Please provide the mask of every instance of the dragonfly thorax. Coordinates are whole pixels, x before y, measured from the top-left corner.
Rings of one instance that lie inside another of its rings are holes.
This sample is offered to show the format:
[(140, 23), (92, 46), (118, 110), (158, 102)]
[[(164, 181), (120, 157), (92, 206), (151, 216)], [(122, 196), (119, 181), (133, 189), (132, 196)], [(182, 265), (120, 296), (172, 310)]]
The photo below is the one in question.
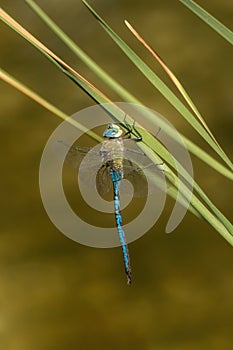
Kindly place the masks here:
[(124, 149), (123, 140), (120, 138), (116, 139), (111, 139), (103, 142), (100, 151), (100, 153), (103, 158), (104, 161), (110, 161), (114, 159), (123, 159), (124, 155)]

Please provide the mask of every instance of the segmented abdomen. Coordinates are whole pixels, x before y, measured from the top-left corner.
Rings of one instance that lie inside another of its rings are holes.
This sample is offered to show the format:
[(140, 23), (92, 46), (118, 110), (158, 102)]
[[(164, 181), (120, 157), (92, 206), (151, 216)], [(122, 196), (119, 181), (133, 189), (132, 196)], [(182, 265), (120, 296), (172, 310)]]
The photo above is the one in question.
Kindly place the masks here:
[(111, 178), (113, 182), (114, 196), (114, 200), (115, 216), (117, 228), (121, 245), (122, 249), (125, 268), (126, 273), (127, 277), (127, 283), (130, 284), (131, 282), (131, 272), (130, 259), (127, 245), (124, 231), (122, 225), (122, 218), (120, 210), (120, 198), (119, 193), (120, 181), (122, 180), (123, 176), (123, 172), (120, 170), (116, 171), (112, 169), (110, 171)]

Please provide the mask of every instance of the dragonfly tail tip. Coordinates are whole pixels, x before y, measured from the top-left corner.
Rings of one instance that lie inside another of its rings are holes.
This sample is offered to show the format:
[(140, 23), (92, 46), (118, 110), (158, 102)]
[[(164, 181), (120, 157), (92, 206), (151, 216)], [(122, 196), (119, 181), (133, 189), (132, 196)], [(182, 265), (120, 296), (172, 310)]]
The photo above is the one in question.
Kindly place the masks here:
[(127, 275), (127, 285), (131, 285), (131, 281), (132, 282), (131, 276)]

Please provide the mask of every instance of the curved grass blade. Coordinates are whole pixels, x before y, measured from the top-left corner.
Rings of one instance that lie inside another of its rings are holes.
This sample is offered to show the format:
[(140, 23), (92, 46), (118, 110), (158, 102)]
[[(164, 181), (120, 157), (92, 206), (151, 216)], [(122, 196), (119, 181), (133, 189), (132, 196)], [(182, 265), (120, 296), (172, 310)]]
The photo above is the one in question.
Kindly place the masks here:
[[(65, 120), (83, 132), (84, 132), (94, 139), (99, 142), (103, 141), (102, 137), (101, 137), (90, 130), (85, 128), (86, 127), (69, 117), (69, 116), (47, 101), (20, 82), (14, 78), (6, 72), (0, 68), (0, 78), (21, 92), (39, 104), (43, 107), (62, 119)], [(173, 187), (169, 187), (168, 193), (172, 198), (177, 199), (177, 190)], [(190, 211), (195, 215), (200, 218), (201, 217), (198, 211), (191, 205), (188, 209)], [(179, 203), (187, 208), (187, 204), (186, 202), (184, 197)], [(170, 178), (176, 178), (171, 174)]]
[[(174, 166), (174, 160), (171, 161), (171, 158), (166, 155), (168, 151), (160, 144), (159, 144), (158, 140), (151, 135), (142, 131), (142, 135), (144, 143), (155, 152), (158, 146), (160, 148), (158, 153), (162, 159), (165, 159), (166, 163), (176, 170), (177, 168), (180, 174), (190, 186), (193, 184), (194, 189), (197, 193), (204, 201), (208, 206), (214, 214), (225, 227), (233, 237), (233, 225), (229, 221), (219, 210), (211, 201), (200, 187), (190, 176), (180, 163), (176, 159), (176, 166)], [(191, 197), (190, 189), (188, 189), (186, 185), (181, 181), (178, 190), (187, 198)], [(153, 156), (147, 154), (145, 148), (143, 151), (153, 160)], [(199, 211), (199, 206), (194, 208)], [(173, 182), (172, 178), (168, 179)], [(177, 176), (172, 172), (173, 176)], [(193, 205), (193, 200), (191, 200), (191, 201)], [(209, 220), (206, 218), (207, 222)], [(201, 205), (201, 202), (198, 203)]]
[[(2, 20), (34, 46), (41, 52), (60, 69), (65, 74), (73, 81), (77, 84), (95, 101), (100, 104), (107, 103), (109, 104), (108, 113), (114, 118), (121, 123), (123, 122), (126, 113), (117, 106), (105, 95), (83, 77), (63, 61), (56, 55), (26, 30), (11, 17), (2, 10), (0, 12), (0, 16)], [(162, 129), (167, 132), (169, 136), (173, 137), (173, 131), (168, 125), (168, 124), (159, 119), (158, 120)], [(157, 145), (157, 153), (159, 153), (161, 145), (159, 142)], [(133, 122), (133, 118), (128, 115), (129, 118), (131, 118), (131, 122)], [(170, 154), (165, 154), (166, 158), (168, 158)], [(169, 162), (172, 162), (172, 157), (170, 157)], [(153, 114), (154, 118), (156, 116)], [(141, 126), (142, 130), (144, 128)]]
[[(222, 151), (223, 151), (215, 138), (208, 127), (204, 119), (201, 115), (197, 108), (180, 82), (173, 73), (168, 67), (162, 59), (150, 46), (138, 33), (132, 26), (129, 22), (125, 20), (126, 25), (133, 34), (143, 45), (156, 59), (160, 64), (171, 79), (190, 107), (196, 115), (200, 121), (214, 141)], [(213, 159), (211, 156), (211, 162), (207, 162), (216, 170), (216, 164), (220, 172), (224, 171), (225, 174), (225, 167), (219, 167), (219, 162), (217, 165)], [(198, 149), (195, 149), (195, 145), (193, 142), (192, 149), (196, 151), (195, 154), (198, 155), (202, 152), (203, 152), (198, 146)], [(230, 179), (233, 179), (233, 173), (227, 169), (227, 173)], [(190, 144), (190, 140), (186, 139), (186, 145)], [(210, 156), (205, 152), (204, 157), (207, 158)]]
[[(99, 66), (85, 53), (64, 33), (39, 6), (32, 0), (25, 0), (26, 2), (33, 10), (48, 26), (84, 63), (112, 89), (127, 102), (131, 102), (139, 105), (143, 105), (143, 103), (130, 93), (121, 85), (115, 80), (111, 77)], [(197, 145), (187, 139), (184, 135), (180, 134), (184, 140), (186, 144), (189, 151), (194, 154), (204, 162), (226, 177), (233, 179), (233, 173), (227, 168), (210, 156), (203, 150)]]
[[(19, 90), (44, 107), (64, 120), (68, 118), (68, 115), (67, 115), (46, 101), (38, 95), (21, 83), (18, 82), (18, 81), (2, 70), (1, 69), (0, 76), (1, 78), (10, 84), (14, 87)], [(193, 195), (191, 204), (193, 205), (188, 209), (192, 212), (197, 216), (205, 218), (228, 242), (233, 245), (233, 243), (229, 234), (220, 224), (219, 222), (209, 211), (197, 198), (195, 195)], [(178, 192), (173, 188), (169, 188), (168, 192), (175, 200)], [(183, 201), (181, 200), (180, 204), (185, 205), (185, 194), (183, 197)], [(170, 179), (172, 182), (175, 176), (172, 172)], [(74, 126), (79, 127), (76, 123)], [(81, 130), (83, 130), (82, 127), (81, 125)], [(157, 157), (155, 161), (157, 162)]]
[(212, 139), (207, 132), (193, 115), (186, 107), (176, 96), (141, 59), (107, 24), (94, 10), (85, 0), (81, 0), (104, 29), (115, 42), (128, 57), (145, 76), (163, 95), (180, 113), (192, 126), (204, 139), (215, 151), (224, 161), (229, 167), (231, 169), (233, 169), (233, 166), (230, 160), (226, 155), (216, 144)]
[(227, 178), (231, 180), (233, 180), (233, 172), (220, 163), (211, 156), (208, 153), (198, 146), (193, 142), (181, 134), (180, 134), (184, 141), (186, 145), (188, 150), (195, 156), (203, 161), (218, 172)]
[[(99, 104), (102, 98), (104, 100), (104, 96), (101, 92), (99, 96), (97, 88), (92, 88), (92, 85), (88, 82), (76, 72), (55, 55), (36, 39), (27, 32), (13, 20), (14, 23), (12, 25), (12, 19), (10, 20), (10, 24), (7, 23), (8, 21), (4, 18), (6, 23), (11, 26), (15, 30), (24, 37), (31, 43), (36, 47), (55, 64), (67, 75), (73, 80), (83, 87), (84, 90), (91, 95), (93, 89), (93, 98), (99, 98)], [(206, 207), (204, 207), (202, 216), (222, 235), (231, 243), (231, 239), (229, 233), (221, 222), (221, 217), (214, 217)], [(154, 151), (159, 154), (162, 153), (163, 147), (156, 139), (149, 134), (152, 138), (153, 142), (149, 146), (153, 148), (153, 143), (157, 141), (157, 145)], [(163, 152), (163, 158), (168, 164), (173, 163), (171, 155)], [(118, 112), (122, 113), (123, 111), (117, 108), (112, 115), (113, 117), (117, 113), (116, 119), (118, 120), (120, 116)], [(193, 195), (196, 201), (196, 203), (200, 203), (200, 209), (204, 205)], [(112, 102), (111, 107), (113, 106), (116, 107)], [(14, 26), (15, 22), (16, 24), (16, 29)], [(148, 134), (145, 130), (145, 135)], [(188, 191), (186, 196), (188, 198)], [(198, 204), (197, 206), (197, 212), (198, 210)], [(79, 82), (78, 77), (80, 80)]]
[(32, 0), (24, 0), (33, 10), (47, 25), (62, 41), (62, 42), (66, 44), (69, 49), (74, 52), (74, 54), (78, 57), (98, 76), (104, 81), (118, 94), (128, 101), (133, 101), (134, 99), (132, 95), (121, 85), (117, 82), (87, 55), (81, 48), (77, 46), (73, 40), (71, 40), (69, 36), (65, 34), (65, 32), (59, 28), (57, 24)]
[(0, 8), (0, 18), (4, 22), (40, 51), (44, 55), (54, 64), (67, 76), (89, 95), (94, 101), (101, 105), (105, 103), (110, 104), (110, 108), (106, 111), (113, 119), (123, 121), (125, 114), (125, 112), (121, 110), (105, 95), (81, 75), (72, 68), (66, 63), (62, 60), (31, 34), (11, 17), (4, 11)]
[(193, 1), (191, 0), (178, 0), (182, 3), (205, 22), (220, 35), (226, 40), (232, 44), (233, 44), (233, 32), (231, 31), (224, 25), (221, 22), (211, 15), (199, 5)]
[(218, 146), (221, 150), (221, 148), (217, 141), (214, 137), (207, 125), (204, 119), (193, 102), (181, 83), (174, 74), (165, 63), (163, 60), (152, 48), (139, 34), (126, 19), (124, 22), (128, 28), (132, 33), (152, 55), (159, 63), (168, 75), (189, 106), (197, 117), (202, 125), (206, 130), (209, 134), (210, 136), (213, 140)]
[(50, 103), (37, 94), (20, 82), (14, 78), (2, 69), (0, 69), (0, 78), (33, 100), (39, 104), (43, 107), (51, 112), (60, 118), (67, 121), (69, 123), (89, 136), (98, 142), (102, 142), (103, 138), (98, 135), (73, 119), (71, 119), (69, 115), (66, 114)]

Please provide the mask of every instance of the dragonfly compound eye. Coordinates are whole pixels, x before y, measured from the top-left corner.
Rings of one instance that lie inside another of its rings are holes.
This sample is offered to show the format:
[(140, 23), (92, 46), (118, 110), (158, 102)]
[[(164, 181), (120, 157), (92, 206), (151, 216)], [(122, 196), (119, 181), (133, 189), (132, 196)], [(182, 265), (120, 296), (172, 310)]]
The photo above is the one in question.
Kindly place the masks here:
[(109, 125), (108, 123), (107, 129), (104, 131), (103, 136), (107, 138), (116, 138), (121, 136), (123, 132), (121, 128), (118, 125), (111, 123)]

